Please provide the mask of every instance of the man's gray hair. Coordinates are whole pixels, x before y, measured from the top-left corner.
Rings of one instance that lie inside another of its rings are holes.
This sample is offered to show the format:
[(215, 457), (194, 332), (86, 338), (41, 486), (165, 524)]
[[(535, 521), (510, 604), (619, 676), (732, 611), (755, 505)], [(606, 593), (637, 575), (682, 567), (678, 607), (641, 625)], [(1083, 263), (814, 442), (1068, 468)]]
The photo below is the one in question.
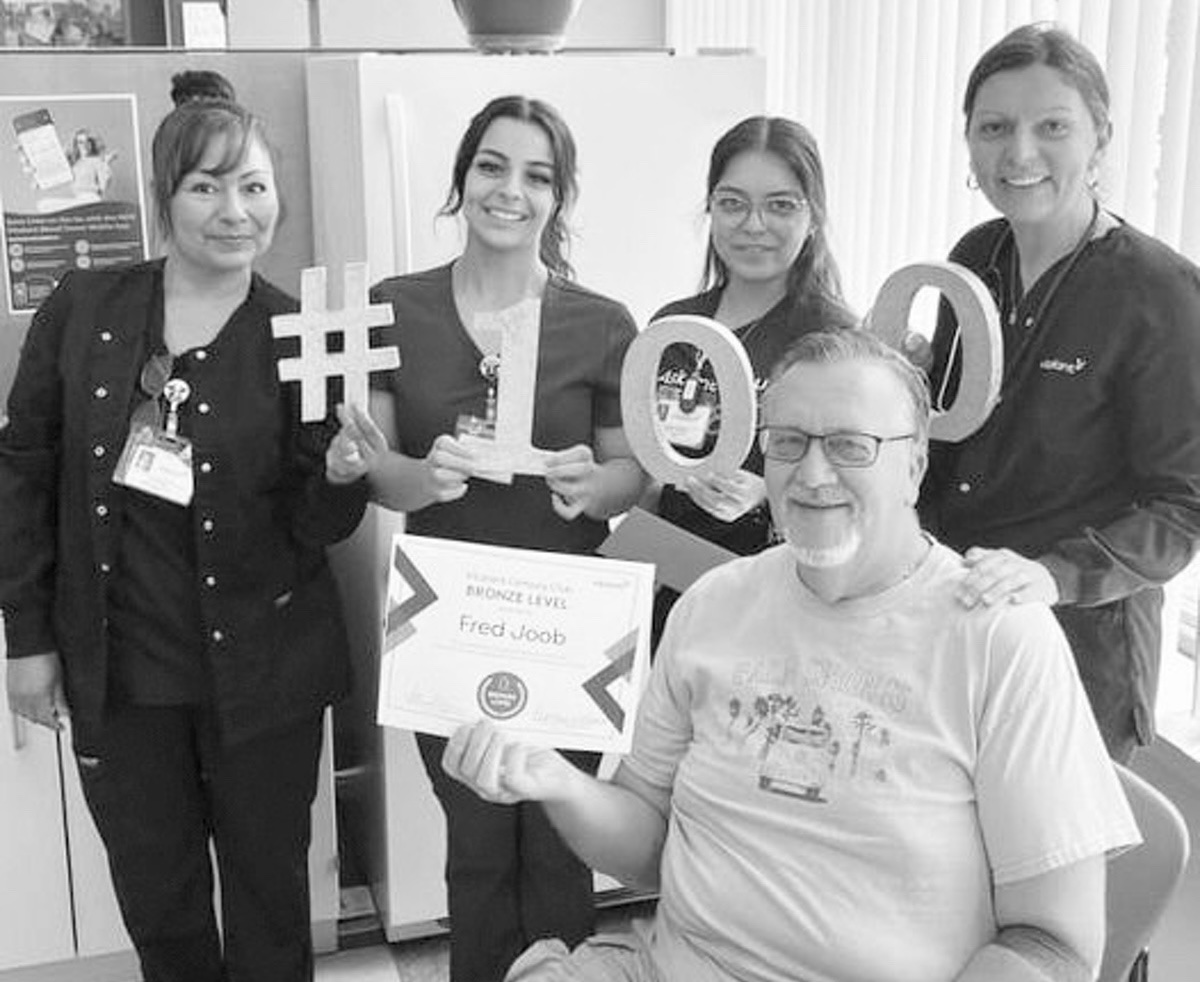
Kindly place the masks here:
[(931, 406), (928, 380), (924, 371), (912, 363), (908, 358), (874, 334), (858, 328), (833, 330), (819, 330), (804, 335), (787, 349), (773, 370), (768, 390), (796, 364), (827, 364), (852, 361), (874, 362), (888, 368), (901, 383), (908, 395), (917, 445), (924, 446), (928, 441)]

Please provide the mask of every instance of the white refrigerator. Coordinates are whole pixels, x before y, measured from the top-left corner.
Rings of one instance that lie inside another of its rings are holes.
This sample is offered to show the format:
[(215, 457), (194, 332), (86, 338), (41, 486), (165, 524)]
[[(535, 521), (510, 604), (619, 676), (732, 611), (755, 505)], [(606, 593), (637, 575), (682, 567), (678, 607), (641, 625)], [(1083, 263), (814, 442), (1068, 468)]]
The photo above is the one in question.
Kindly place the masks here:
[[(371, 280), (439, 265), (457, 254), (463, 244), (458, 219), (436, 217), (447, 196), (455, 149), (472, 116), (496, 95), (521, 94), (544, 99), (561, 111), (577, 142), (580, 194), (570, 225), (574, 233), (570, 259), (581, 284), (624, 302), (642, 326), (660, 304), (695, 292), (702, 272), (706, 234), (704, 207), (708, 156), (717, 137), (738, 120), (765, 110), (765, 65), (750, 54), (677, 58), (664, 51), (511, 56), (469, 53), (355, 54), (315, 56), (306, 65), (315, 262), (329, 267), (330, 306), (340, 306), (341, 265), (367, 261)], [(370, 811), (369, 862), (374, 900), (390, 942), (432, 932), (445, 915), (443, 820), (408, 732), (383, 730), (363, 735), (369, 758), (362, 768)], [(402, 518), (373, 508), (353, 538), (335, 549), (334, 559), (348, 607), (359, 682), (354, 716), (371, 726), (389, 543)], [(597, 878), (602, 900), (625, 897), (612, 881)]]

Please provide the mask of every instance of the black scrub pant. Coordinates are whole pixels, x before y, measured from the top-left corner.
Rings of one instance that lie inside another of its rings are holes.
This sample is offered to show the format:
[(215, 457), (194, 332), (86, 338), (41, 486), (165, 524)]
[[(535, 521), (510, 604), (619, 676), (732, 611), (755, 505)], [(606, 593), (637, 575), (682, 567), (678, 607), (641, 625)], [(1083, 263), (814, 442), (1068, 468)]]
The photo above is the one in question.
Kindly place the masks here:
[[(486, 802), (464, 785), (445, 774), (441, 766), (446, 739), (419, 733), (416, 737), (423, 761), (447, 821), (447, 853), (446, 876), (450, 922), (450, 982), (498, 982), (523, 949), (539, 938), (560, 938), (571, 948), (595, 931), (592, 872), (565, 845), (537, 802), (503, 805)], [(568, 752), (563, 754), (579, 768), (594, 774), (601, 760), (597, 753)]]
[[(212, 714), (197, 707), (115, 707), (95, 741), (76, 738), (76, 756), (85, 797), (105, 847), (124, 922), (138, 952), (145, 982), (309, 982), (313, 974), (307, 858), (322, 733), (321, 714), (229, 748), (220, 744)], [(216, 856), (221, 898), (221, 927), (216, 923), (210, 841)]]

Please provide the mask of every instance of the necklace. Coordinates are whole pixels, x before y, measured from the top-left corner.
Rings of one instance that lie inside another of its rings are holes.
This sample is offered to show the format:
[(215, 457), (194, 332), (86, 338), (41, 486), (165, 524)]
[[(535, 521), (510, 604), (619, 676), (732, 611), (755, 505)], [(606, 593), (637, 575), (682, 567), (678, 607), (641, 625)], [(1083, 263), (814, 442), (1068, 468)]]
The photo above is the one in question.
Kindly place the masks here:
[[(1094, 202), (1092, 214), (1087, 226), (1039, 298), (1032, 312), (1026, 314), (1022, 321), (1023, 326), (1027, 331), (1038, 324), (1061, 285), (1076, 263), (1095, 232), (1099, 220), (1100, 210), (1098, 202)], [(1008, 326), (1015, 327), (1020, 317), (1023, 302), (1034, 294), (1032, 290), (1018, 296), (1020, 284), (1019, 255), (1010, 225), (1007, 237), (1013, 239), (1013, 247), (1010, 254), (1009, 279), (1007, 284)]]
[(766, 314), (764, 314), (746, 323), (736, 330), (735, 333), (738, 338), (744, 345), (747, 339), (754, 334), (763, 322)]
[(921, 530), (921, 547), (915, 556), (901, 568), (897, 576), (878, 592), (884, 592), (900, 585), (907, 581), (918, 569), (928, 556), (932, 548), (933, 541), (927, 532)]
[[(703, 350), (697, 347), (694, 353), (693, 365), (685, 381), (679, 400), (681, 410), (687, 413), (694, 411), (699, 399), (699, 387), (702, 371), (708, 363), (708, 359)], [(765, 313), (732, 330), (744, 349), (747, 340), (763, 322)]]
[[(1091, 220), (1075, 245), (1038, 299), (1032, 311), (1022, 321), (1024, 328), (1015, 354), (1004, 370), (1001, 383), (1001, 399), (1009, 392), (1013, 381), (1030, 361), (1036, 352), (1036, 342), (1044, 329), (1044, 316), (1059, 290), (1078, 263), (1095, 233), (1101, 214), (1099, 203), (1094, 201)], [(1010, 279), (1007, 285), (1011, 307), (1007, 319), (1008, 326), (1016, 326), (1022, 301), (1015, 298), (1016, 285), (1019, 280), (1017, 250), (1011, 226), (993, 250), (989, 268), (998, 273), (997, 263), (1000, 251), (1007, 242), (1012, 241), (1012, 252), (1010, 258)]]
[[(1006, 354), (1001, 386), (1001, 401), (1005, 398), (1013, 380), (1029, 360), (1035, 347), (1034, 342), (1042, 328), (1043, 318), (1058, 291), (1077, 264), (1097, 230), (1102, 214), (1098, 201), (1093, 201), (1093, 212), (1087, 227), (1041, 296), (1032, 312), (1027, 314), (1022, 322), (1024, 328), (1011, 361)], [(1017, 326), (1022, 302), (1031, 296), (1018, 297), (1019, 260), (1013, 232), (1010, 224), (992, 247), (984, 271), (984, 276), (993, 299), (1001, 308), (1001, 315), (1006, 326), (1013, 329)], [(955, 326), (935, 403), (938, 408), (944, 407), (953, 381), (958, 376), (954, 368), (961, 355), (961, 328)], [(1002, 271), (1001, 254), (1011, 243), (1012, 249), (1009, 257), (1007, 282)], [(1007, 352), (1010, 339), (1006, 331), (1005, 344)]]

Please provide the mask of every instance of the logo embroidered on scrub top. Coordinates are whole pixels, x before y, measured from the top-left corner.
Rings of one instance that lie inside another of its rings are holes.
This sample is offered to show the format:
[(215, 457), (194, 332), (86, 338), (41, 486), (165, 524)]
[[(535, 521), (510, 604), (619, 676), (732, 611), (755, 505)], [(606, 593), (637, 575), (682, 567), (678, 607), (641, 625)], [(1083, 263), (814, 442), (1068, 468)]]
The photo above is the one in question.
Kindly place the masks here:
[(1080, 356), (1076, 356), (1072, 362), (1057, 358), (1047, 358), (1040, 362), (1039, 366), (1043, 372), (1053, 372), (1073, 376), (1082, 372), (1089, 364), (1088, 360)]

